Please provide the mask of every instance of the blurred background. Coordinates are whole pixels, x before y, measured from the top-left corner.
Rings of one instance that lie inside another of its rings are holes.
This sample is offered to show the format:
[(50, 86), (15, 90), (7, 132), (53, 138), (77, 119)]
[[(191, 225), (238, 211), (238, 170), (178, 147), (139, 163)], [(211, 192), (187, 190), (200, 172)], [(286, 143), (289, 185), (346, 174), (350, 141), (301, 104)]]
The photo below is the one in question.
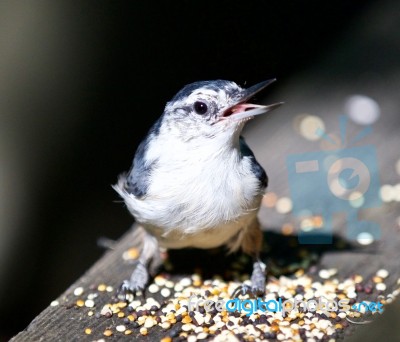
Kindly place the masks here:
[[(271, 190), (279, 197), (289, 196), (285, 160), (288, 153), (303, 153), (320, 148), (318, 139), (304, 131), (307, 122), (315, 129), (322, 119), (327, 132), (338, 131), (338, 116), (344, 113), (349, 96), (360, 94), (367, 97), (367, 110), (372, 113), (366, 122), (358, 122), (356, 113), (350, 130), (359, 131), (356, 125), (375, 123), (375, 134), (369, 139), (378, 146), (378, 156), (385, 155), (381, 170), (381, 183), (393, 185), (390, 200), (395, 199), (394, 185), (399, 182), (400, 156), (398, 129), (400, 125), (398, 92), (400, 84), (400, 4), (395, 1), (251, 1), (186, 1), (170, 3), (111, 1), (82, 2), (60, 1), (0, 1), (0, 336), (0, 340), (9, 338), (21, 330), (99, 258), (104, 251), (95, 244), (100, 236), (117, 239), (128, 230), (133, 221), (111, 187), (120, 173), (129, 169), (137, 145), (163, 110), (165, 103), (184, 85), (195, 81), (220, 78), (234, 81), (243, 86), (276, 77), (278, 81), (268, 89), (262, 102), (285, 101), (287, 105), (278, 110), (261, 126), (259, 118), (250, 124), (244, 134), (270, 177)], [(290, 202), (282, 200), (266, 224), (281, 225), (290, 211)], [(294, 120), (305, 113), (313, 115), (303, 126)], [(275, 208), (276, 200), (270, 198), (266, 208)]]

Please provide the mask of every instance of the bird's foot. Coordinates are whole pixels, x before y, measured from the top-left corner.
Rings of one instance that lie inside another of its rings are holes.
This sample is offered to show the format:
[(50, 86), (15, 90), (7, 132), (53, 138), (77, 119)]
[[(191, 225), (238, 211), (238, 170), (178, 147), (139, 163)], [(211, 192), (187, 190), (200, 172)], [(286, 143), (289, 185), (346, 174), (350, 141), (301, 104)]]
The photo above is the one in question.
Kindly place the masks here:
[(266, 283), (265, 279), (265, 275), (266, 265), (260, 261), (256, 261), (253, 265), (253, 271), (251, 277), (251, 285), (243, 284), (234, 290), (232, 296), (235, 297), (248, 295), (252, 298), (263, 296), (265, 293), (265, 283)]
[(149, 274), (146, 267), (143, 263), (139, 262), (136, 267), (131, 276), (129, 280), (124, 280), (119, 289), (117, 293), (117, 297), (121, 300), (128, 300), (129, 294), (136, 296), (141, 294), (139, 293), (143, 293), (149, 278)]
[(265, 293), (265, 285), (263, 288), (251, 286), (252, 285), (242, 284), (236, 288), (232, 294), (232, 297), (236, 298), (240, 296), (244, 296), (248, 295), (251, 298), (256, 298), (264, 295)]

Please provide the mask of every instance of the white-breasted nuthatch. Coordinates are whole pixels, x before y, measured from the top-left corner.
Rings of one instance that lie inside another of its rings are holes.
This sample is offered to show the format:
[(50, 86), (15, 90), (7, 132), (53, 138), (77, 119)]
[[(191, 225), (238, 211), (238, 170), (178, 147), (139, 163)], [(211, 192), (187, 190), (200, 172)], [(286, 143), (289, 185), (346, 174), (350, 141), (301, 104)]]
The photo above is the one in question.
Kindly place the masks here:
[(275, 78), (244, 89), (233, 82), (222, 80), (196, 82), (188, 85), (178, 92), (166, 106), (164, 112), (138, 147), (130, 171), (120, 176), (117, 184), (113, 186), (123, 199), (127, 207), (136, 220), (143, 228), (143, 247), (137, 264), (129, 280), (125, 280), (121, 286), (121, 290), (135, 292), (143, 290), (148, 282), (149, 274), (155, 272), (161, 264), (160, 248), (173, 249), (189, 247), (208, 249), (224, 245), (232, 252), (240, 249), (254, 258), (254, 262), (250, 288), (242, 285), (236, 293), (250, 293), (257, 295), (265, 293), (265, 264), (258, 258), (262, 243), (262, 234), (257, 215), (268, 180), (266, 173), (259, 163), (241, 135), (245, 122), (257, 115), (265, 113), (283, 104), (279, 103), (265, 106), (246, 103), (250, 98), (275, 80)]

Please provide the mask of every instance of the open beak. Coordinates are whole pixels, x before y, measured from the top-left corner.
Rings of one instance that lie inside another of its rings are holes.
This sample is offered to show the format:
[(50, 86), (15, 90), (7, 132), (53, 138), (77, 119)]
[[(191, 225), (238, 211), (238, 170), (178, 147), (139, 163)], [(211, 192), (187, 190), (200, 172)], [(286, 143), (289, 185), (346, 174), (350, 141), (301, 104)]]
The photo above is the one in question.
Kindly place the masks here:
[(254, 95), (262, 90), (270, 84), (274, 82), (277, 79), (272, 79), (257, 84), (245, 90), (242, 97), (239, 102), (226, 110), (221, 118), (221, 120), (227, 119), (236, 121), (240, 121), (244, 119), (249, 119), (254, 117), (254, 116), (266, 113), (282, 105), (284, 103), (281, 102), (269, 105), (258, 105), (245, 102), (250, 100)]

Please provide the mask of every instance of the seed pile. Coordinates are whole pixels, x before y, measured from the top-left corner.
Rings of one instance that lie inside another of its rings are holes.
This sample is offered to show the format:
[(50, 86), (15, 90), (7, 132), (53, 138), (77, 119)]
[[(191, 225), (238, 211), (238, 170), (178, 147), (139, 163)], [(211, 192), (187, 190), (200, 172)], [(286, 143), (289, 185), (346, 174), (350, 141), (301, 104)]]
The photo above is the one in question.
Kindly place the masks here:
[[(68, 301), (73, 300), (74, 306), (79, 310), (86, 310), (89, 317), (88, 325), (82, 333), (88, 335), (93, 335), (95, 331), (89, 320), (110, 319), (110, 323), (102, 333), (104, 340), (112, 336), (124, 335), (145, 336), (155, 330), (164, 342), (185, 338), (190, 342), (209, 340), (255, 341), (262, 340), (295, 341), (333, 341), (343, 339), (347, 327), (354, 323), (366, 321), (371, 314), (362, 309), (358, 311), (350, 307), (354, 304), (362, 301), (361, 296), (385, 305), (391, 303), (400, 292), (400, 278), (397, 283), (399, 287), (393, 293), (385, 294), (386, 287), (385, 280), (390, 276), (387, 270), (380, 270), (369, 280), (357, 274), (340, 281), (336, 276), (336, 269), (322, 269), (313, 278), (300, 269), (292, 276), (269, 277), (263, 301), (274, 300), (293, 300), (304, 301), (322, 298), (338, 302), (342, 299), (349, 299), (349, 310), (344, 311), (340, 308), (327, 310), (308, 310), (301, 305), (288, 312), (257, 311), (248, 316), (245, 312), (218, 311), (215, 306), (209, 311), (204, 308), (204, 300), (220, 301), (232, 299), (231, 294), (241, 283), (233, 281), (227, 283), (218, 277), (203, 280), (200, 275), (194, 274), (190, 277), (175, 279), (166, 274), (157, 276), (147, 289), (145, 297), (128, 295), (126, 301), (121, 301), (116, 298), (114, 288), (105, 284), (94, 285), (86, 289), (82, 287), (75, 288)], [(189, 298), (194, 295), (199, 299), (199, 305), (194, 301), (189, 306)], [(60, 305), (55, 300), (52, 305)], [(249, 299), (247, 295), (240, 300)]]

